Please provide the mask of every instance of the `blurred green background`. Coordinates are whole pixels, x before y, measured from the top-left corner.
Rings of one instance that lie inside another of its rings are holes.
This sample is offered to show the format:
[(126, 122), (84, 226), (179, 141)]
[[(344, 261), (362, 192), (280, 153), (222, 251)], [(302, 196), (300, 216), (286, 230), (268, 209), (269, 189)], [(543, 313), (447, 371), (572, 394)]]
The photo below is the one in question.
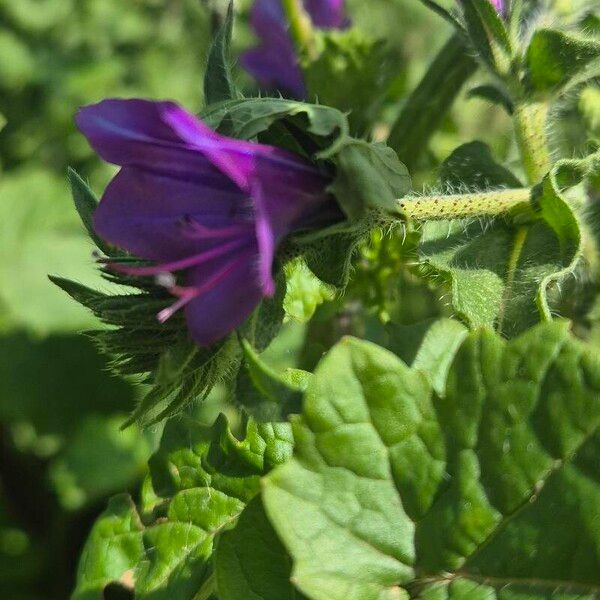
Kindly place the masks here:
[[(76, 168), (99, 194), (114, 170), (97, 159), (74, 126), (73, 116), (79, 106), (110, 96), (137, 96), (175, 99), (193, 111), (202, 107), (202, 77), (208, 44), (224, 2), (205, 0), (0, 0), (0, 148), (0, 599), (65, 599), (71, 590), (78, 553), (92, 521), (111, 493), (128, 490), (135, 494), (144, 475), (145, 463), (161, 431), (118, 430), (125, 416), (131, 409), (141, 386), (111, 377), (105, 359), (98, 355), (91, 341), (79, 332), (98, 326), (90, 315), (50, 284), (46, 274), (57, 274), (80, 282), (103, 287), (95, 272), (91, 247), (71, 203), (66, 177), (67, 166)], [(371, 35), (389, 41), (398, 75), (392, 100), (400, 100), (420, 77), (433, 53), (445, 42), (449, 28), (414, 0), (352, 0), (348, 8), (355, 24)], [(429, 165), (418, 177), (427, 182), (437, 162), (460, 143), (482, 136), (505, 158), (510, 158), (508, 122), (499, 112), (478, 101), (460, 103), (433, 142)], [(302, 343), (303, 327), (291, 325), (270, 353), (273, 363), (292, 363)], [(235, 53), (254, 43), (246, 24), (249, 0), (237, 2)], [(218, 408), (218, 393), (199, 416), (209, 420)], [(238, 71), (240, 86), (252, 93), (252, 82)], [(393, 101), (387, 109), (391, 120), (399, 106)]]

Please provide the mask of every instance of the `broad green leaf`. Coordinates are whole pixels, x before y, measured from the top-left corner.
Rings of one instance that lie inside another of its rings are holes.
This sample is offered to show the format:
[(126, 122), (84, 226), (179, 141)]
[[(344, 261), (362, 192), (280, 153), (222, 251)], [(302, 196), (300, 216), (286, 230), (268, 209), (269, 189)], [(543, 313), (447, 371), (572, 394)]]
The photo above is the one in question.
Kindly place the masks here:
[(347, 217), (355, 221), (364, 217), (368, 211), (380, 211), (392, 214), (398, 214), (398, 200), (411, 190), (411, 180), (408, 171), (391, 148), (381, 144), (369, 144), (358, 139), (345, 144), (335, 156), (337, 168), (336, 177), (330, 188)]
[(286, 292), (283, 304), (286, 316), (301, 322), (308, 322), (314, 314), (318, 306), (325, 302), (332, 301), (336, 294), (335, 289), (319, 280), (308, 268), (305, 261), (300, 257), (287, 263), (284, 268), (286, 279)]
[(210, 105), (218, 102), (232, 99), (236, 97), (236, 91), (231, 72), (231, 64), (230, 50), (233, 28), (234, 17), (233, 0), (230, 0), (225, 20), (223, 24), (217, 33), (209, 51), (208, 60), (204, 80), (204, 92), (206, 104)]
[(172, 419), (165, 427), (160, 446), (149, 461), (150, 477), (144, 484), (142, 513), (143, 523), (128, 497), (117, 497), (95, 524), (81, 559), (76, 598), (84, 600), (100, 597), (103, 588), (113, 581), (120, 581), (135, 590), (136, 598), (145, 599), (185, 600), (208, 599), (214, 588), (212, 555), (216, 536), (233, 526), (246, 504), (259, 493), (261, 475), (290, 458), (293, 444), (290, 425), (286, 423), (257, 423), (251, 419), (246, 423), (244, 439), (235, 438), (223, 416), (211, 427), (206, 427), (189, 418)]
[(135, 569), (143, 554), (142, 532), (143, 528), (140, 518), (130, 497), (126, 495), (119, 495), (111, 499), (105, 512), (98, 518), (91, 531), (80, 558), (77, 574), (77, 584), (72, 596), (72, 600), (95, 600), (104, 597), (103, 590), (110, 584), (115, 582), (120, 583), (126, 588), (132, 588), (135, 581)]
[(592, 69), (590, 77), (596, 76), (600, 67), (600, 40), (590, 37), (584, 37), (550, 29), (539, 29), (534, 33), (528, 49), (526, 58), (527, 70), (524, 79), (533, 91), (545, 93), (563, 88), (573, 80), (581, 81), (588, 69)]
[(164, 503), (155, 505), (156, 521), (145, 529), (143, 538), (147, 556), (140, 566), (139, 580), (136, 591), (140, 598), (194, 599), (199, 590), (208, 585), (212, 570), (211, 558), (215, 536), (225, 529), (232, 526), (244, 507), (259, 491), (260, 476), (290, 456), (292, 447), (290, 424), (259, 424), (251, 420), (247, 423), (245, 439), (239, 441), (231, 432), (226, 420), (222, 416), (212, 428), (203, 427), (190, 419), (171, 421), (166, 426), (159, 449), (149, 462), (152, 486), (157, 496), (164, 499)]
[[(450, 305), (459, 317), (473, 327), (495, 325), (511, 337), (544, 318), (550, 317), (547, 295), (548, 288), (572, 273), (581, 254), (581, 235), (579, 223), (572, 209), (565, 199), (565, 193), (581, 181), (558, 181), (559, 176), (571, 167), (572, 162), (558, 162), (532, 197), (533, 219), (523, 230), (501, 219), (488, 223), (469, 221), (430, 221), (423, 226), (422, 241), (419, 250), (425, 272), (448, 289)], [(497, 187), (504, 182), (507, 187), (514, 187), (518, 182), (506, 169), (494, 163), (489, 155), (482, 152), (482, 144), (475, 143), (457, 150), (442, 168), (443, 179), (453, 185), (465, 178), (464, 184), (471, 190)], [(514, 261), (516, 244), (522, 245), (516, 256), (514, 271), (509, 274), (509, 265)]]
[(546, 598), (553, 593), (566, 598), (572, 593), (591, 600), (600, 585), (599, 465), (596, 458), (600, 442), (600, 358), (594, 350), (571, 337), (566, 322), (540, 325), (510, 343), (487, 330), (470, 333), (454, 357), (443, 398), (433, 393), (425, 377), (388, 352), (368, 342), (348, 338), (335, 347), (319, 365), (306, 393), (303, 415), (294, 421), (295, 458), (266, 476), (263, 494), (266, 512), (293, 559), (292, 581), (312, 600), (389, 600), (406, 597), (438, 598)]
[(219, 600), (245, 600), (249, 598), (256, 600), (301, 600), (305, 597), (294, 588), (290, 580), (292, 564), (290, 558), (266, 516), (260, 498), (258, 497), (250, 502), (242, 513), (234, 529), (227, 531), (220, 536), (215, 553), (215, 578)]

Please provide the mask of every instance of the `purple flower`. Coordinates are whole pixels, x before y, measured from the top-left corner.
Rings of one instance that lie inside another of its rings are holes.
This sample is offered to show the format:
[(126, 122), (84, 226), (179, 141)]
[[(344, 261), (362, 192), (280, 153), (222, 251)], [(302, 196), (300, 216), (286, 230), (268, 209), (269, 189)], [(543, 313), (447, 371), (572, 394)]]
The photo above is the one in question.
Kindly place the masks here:
[[(306, 92), (303, 77), (298, 62), (294, 45), (288, 31), (282, 7), (281, 0), (256, 0), (251, 12), (250, 23), (261, 42), (257, 48), (248, 51), (241, 56), (242, 64), (262, 85), (277, 88), (289, 92), (298, 98), (304, 97)], [(304, 7), (316, 27), (324, 29), (340, 29), (349, 25), (344, 13), (344, 0), (304, 0)]]
[(139, 100), (106, 100), (98, 104), (81, 108), (76, 123), (103, 159), (123, 167), (107, 188), (94, 215), (94, 227), (100, 237), (140, 258), (158, 263), (148, 267), (129, 267), (113, 264), (114, 268), (132, 275), (144, 276), (181, 273), (184, 283), (179, 286), (171, 275), (162, 278), (170, 281), (169, 290), (178, 300), (158, 316), (162, 322), (183, 307), (192, 337), (199, 345), (208, 345), (224, 337), (244, 321), (264, 297), (274, 295), (272, 268), (276, 248), (284, 236), (337, 213), (335, 202), (325, 189), (329, 182), (314, 166), (295, 154), (274, 147), (222, 137), (174, 103)]

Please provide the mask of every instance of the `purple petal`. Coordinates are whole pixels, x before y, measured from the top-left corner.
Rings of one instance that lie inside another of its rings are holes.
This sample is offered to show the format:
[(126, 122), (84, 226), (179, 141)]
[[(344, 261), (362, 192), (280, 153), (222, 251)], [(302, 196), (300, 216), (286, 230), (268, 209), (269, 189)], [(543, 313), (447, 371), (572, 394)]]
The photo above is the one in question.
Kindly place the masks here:
[(247, 224), (249, 237), (253, 236), (253, 216), (243, 193), (237, 188), (224, 185), (224, 189), (217, 184), (226, 178), (217, 172), (220, 178), (203, 182), (164, 175), (133, 167), (124, 167), (108, 186), (94, 215), (94, 227), (99, 236), (114, 245), (142, 258), (161, 262), (179, 260), (198, 253), (207, 247), (207, 241), (185, 235), (185, 219), (192, 218), (208, 228), (222, 227), (235, 222)]
[[(243, 54), (241, 58), (242, 66), (256, 78), (261, 85), (280, 89), (291, 93), (294, 97), (301, 98), (306, 95), (304, 81), (298, 62), (294, 45), (288, 31), (282, 7), (281, 0), (256, 0), (253, 6), (250, 19), (251, 25), (260, 40), (259, 46)], [(344, 14), (344, 0), (304, 0), (304, 6), (316, 27), (326, 29), (345, 28), (350, 23)]]
[(315, 26), (324, 29), (341, 29), (348, 26), (349, 21), (345, 15), (345, 0), (304, 0), (304, 5), (306, 10), (310, 16)]
[[(262, 299), (263, 293), (257, 274), (257, 263), (258, 249), (255, 248), (235, 257), (229, 264), (230, 270), (213, 287), (188, 303), (185, 309), (186, 318), (192, 338), (200, 345), (207, 346), (216, 342), (241, 325), (250, 315)], [(203, 266), (190, 270), (187, 281), (189, 286), (201, 286), (215, 275), (215, 266)]]
[(496, 0), (491, 0), (492, 3), (496, 9), (501, 15), (505, 16), (507, 7), (506, 5), (508, 1), (508, 0)]

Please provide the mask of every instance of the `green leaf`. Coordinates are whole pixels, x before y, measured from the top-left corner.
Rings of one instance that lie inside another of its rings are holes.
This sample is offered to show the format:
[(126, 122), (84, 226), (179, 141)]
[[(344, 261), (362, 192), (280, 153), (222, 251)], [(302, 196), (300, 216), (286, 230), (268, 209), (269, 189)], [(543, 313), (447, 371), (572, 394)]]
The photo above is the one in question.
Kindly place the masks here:
[(453, 190), (482, 191), (497, 188), (517, 188), (522, 187), (521, 182), (507, 169), (495, 161), (488, 145), (480, 141), (475, 141), (461, 145), (456, 149), (452, 153), (440, 167), (440, 178), (442, 185)]
[(250, 598), (257, 600), (281, 600), (285, 598), (301, 600), (305, 597), (294, 588), (290, 580), (292, 563), (290, 558), (266, 516), (260, 498), (258, 497), (250, 502), (242, 513), (234, 529), (227, 531), (220, 536), (215, 553), (215, 577), (219, 600), (244, 600)]
[(512, 115), (514, 111), (514, 106), (512, 101), (505, 90), (502, 89), (498, 86), (489, 84), (491, 85), (483, 85), (477, 86), (469, 90), (467, 94), (467, 98), (480, 98), (497, 105), (501, 106), (506, 110), (507, 114)]
[(103, 591), (110, 584), (115, 582), (120, 583), (125, 587), (131, 588), (134, 582), (134, 570), (143, 555), (142, 533), (143, 527), (140, 518), (130, 497), (126, 495), (119, 495), (111, 499), (105, 512), (98, 518), (91, 531), (79, 561), (76, 586), (72, 596), (73, 600), (95, 600), (104, 597)]
[(404, 326), (389, 322), (386, 327), (389, 337), (389, 348), (415, 370), (422, 371), (428, 378), (433, 388), (440, 396), (444, 395), (448, 372), (457, 351), (468, 334), (467, 328), (457, 321), (450, 319), (440, 319), (410, 326)]
[(235, 370), (240, 358), (239, 344), (234, 334), (211, 347), (201, 348), (190, 339), (184, 319), (181, 314), (174, 315), (167, 323), (161, 324), (155, 316), (172, 302), (167, 292), (154, 284), (137, 282), (138, 286), (145, 286), (144, 293), (112, 295), (102, 293), (65, 279), (51, 277), (51, 281), (90, 310), (105, 323), (117, 327), (107, 331), (98, 331), (91, 334), (104, 352), (112, 357), (111, 365), (114, 371), (123, 375), (143, 375), (151, 387), (132, 413), (125, 425), (129, 425), (136, 421), (144, 426), (156, 423), (177, 414), (194, 401), (204, 399), (216, 383)]
[(258, 424), (251, 420), (247, 422), (245, 439), (239, 440), (234, 437), (224, 417), (220, 417), (212, 428), (207, 428), (190, 419), (170, 421), (165, 428), (160, 447), (149, 463), (152, 485), (156, 495), (164, 501), (155, 505), (155, 521), (144, 529), (143, 539), (146, 552), (144, 561), (140, 563), (136, 593), (141, 597), (193, 600), (201, 589), (211, 588), (213, 546), (215, 538), (219, 533), (233, 525), (244, 507), (259, 491), (260, 476), (276, 465), (288, 459), (291, 453), (292, 443), (289, 424)]
[(237, 94), (232, 75), (230, 63), (231, 62), (230, 51), (234, 19), (233, 0), (230, 0), (225, 20), (214, 39), (210, 48), (204, 80), (204, 87), (205, 103), (209, 105), (235, 98)]
[(98, 200), (90, 188), (74, 169), (69, 168), (68, 173), (68, 177), (75, 206), (80, 218), (88, 233), (88, 234), (99, 250), (108, 256), (114, 255), (114, 250), (96, 235), (93, 225), (93, 214), (98, 204)]
[(299, 127), (317, 138), (322, 138), (318, 149), (332, 148), (348, 135), (348, 125), (346, 117), (337, 109), (280, 98), (249, 98), (223, 102), (207, 108), (200, 115), (207, 125), (225, 135), (239, 139), (251, 139), (266, 132), (276, 124), (282, 122), (289, 127)]
[(396, 151), (401, 161), (405, 163), (411, 173), (419, 166), (420, 159), (427, 149), (431, 138), (438, 131), (466, 81), (473, 75), (477, 68), (477, 63), (462, 34), (456, 33), (447, 41), (431, 63), (418, 85), (406, 100), (398, 118), (392, 127), (388, 139), (388, 145)]
[(395, 152), (390, 148), (381, 144), (371, 144), (358, 140), (354, 140), (345, 144), (336, 155), (337, 173), (334, 181), (330, 188), (345, 214), (352, 220), (358, 220), (364, 217), (368, 211), (381, 211), (396, 215), (399, 209), (397, 200), (408, 193), (411, 188), (411, 180), (405, 165), (400, 162)]
[(341, 31), (317, 31), (316, 40), (319, 55), (315, 58), (305, 57), (301, 64), (309, 98), (317, 98), (320, 104), (335, 107), (348, 115), (352, 130), (361, 133), (365, 132), (376, 116), (376, 109), (390, 80), (397, 74), (397, 67), (390, 58), (387, 46), (380, 40), (376, 41), (368, 38), (356, 28)]
[(549, 29), (539, 29), (534, 33), (527, 51), (525, 81), (533, 91), (544, 93), (555, 91), (567, 86), (571, 81), (582, 82), (589, 70), (589, 77), (593, 77), (598, 74), (600, 67), (600, 43), (598, 39), (580, 36)]
[(303, 323), (308, 322), (314, 314), (318, 306), (335, 298), (335, 289), (319, 280), (310, 270), (302, 258), (296, 258), (285, 265), (284, 269), (286, 277), (286, 293), (283, 305), (286, 316)]
[(236, 401), (251, 415), (260, 422), (280, 422), (287, 418), (289, 414), (300, 412), (302, 393), (306, 386), (308, 380), (298, 382), (297, 372), (294, 372), (294, 379), (278, 374), (262, 361), (253, 348), (246, 340), (242, 340), (242, 346), (244, 354), (244, 362), (239, 372), (236, 388)]
[[(450, 305), (459, 317), (472, 327), (496, 325), (509, 336), (516, 335), (543, 318), (551, 318), (547, 297), (548, 288), (573, 272), (581, 254), (581, 236), (580, 227), (573, 210), (563, 197), (577, 181), (563, 185), (556, 179), (568, 166), (564, 161), (556, 164), (553, 170), (546, 178), (539, 192), (533, 195), (534, 219), (520, 235), (509, 222), (500, 219), (487, 223), (460, 220), (450, 221), (430, 221), (423, 226), (422, 239), (419, 251), (425, 273), (448, 289)], [(499, 186), (504, 182), (507, 187), (514, 187), (518, 182), (506, 169), (492, 162), (480, 143), (475, 143), (456, 152), (442, 168), (442, 175), (451, 186), (461, 183), (472, 190)], [(522, 245), (511, 277), (508, 273), (516, 241), (523, 232)]]
[(368, 342), (346, 338), (320, 364), (306, 393), (303, 414), (294, 421), (295, 457), (266, 477), (263, 494), (267, 514), (293, 559), (292, 581), (312, 600), (378, 600), (411, 597), (437, 598), (500, 597), (543, 598), (554, 592), (568, 598), (570, 592), (592, 599), (600, 583), (599, 464), (594, 458), (600, 446), (600, 358), (593, 350), (570, 337), (567, 323), (551, 323), (536, 327), (511, 343), (488, 331), (474, 332), (464, 341), (451, 366), (444, 399), (433, 393), (425, 377), (390, 353)]

